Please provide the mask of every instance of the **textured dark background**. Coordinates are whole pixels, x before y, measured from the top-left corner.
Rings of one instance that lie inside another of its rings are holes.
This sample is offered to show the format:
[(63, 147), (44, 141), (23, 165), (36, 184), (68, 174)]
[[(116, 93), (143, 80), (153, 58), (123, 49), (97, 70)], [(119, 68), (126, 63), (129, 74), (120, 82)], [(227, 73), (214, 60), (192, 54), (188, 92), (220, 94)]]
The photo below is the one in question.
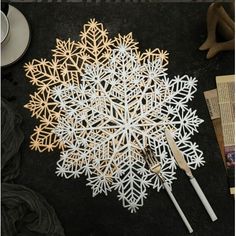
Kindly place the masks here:
[(31, 27), (32, 39), (30, 46), (25, 56), (17, 63), (2, 70), (2, 96), (11, 101), (23, 117), (23, 127), (25, 139), (21, 149), (22, 155), (22, 161), (21, 172), (17, 182), (26, 186), (42, 194), (55, 209), (64, 228), (67, 236), (169, 236), (180, 236), (189, 235), (179, 216), (165, 191), (158, 193), (153, 190), (149, 190), (149, 195), (141, 209), (135, 214), (131, 214), (118, 200), (114, 191), (107, 196), (99, 195), (93, 199), (90, 189), (83, 178), (66, 180), (58, 177), (54, 174), (55, 168), (59, 155), (59, 151), (39, 153), (29, 149), (29, 138), (37, 122), (23, 106), (29, 99), (29, 94), (36, 89), (25, 79), (23, 67), (24, 63), (36, 58), (51, 58), (50, 50), (55, 47), (55, 38), (79, 40), (79, 33), (83, 25), (91, 18), (95, 18), (99, 21), (103, 22), (112, 37), (119, 33), (124, 34), (132, 32), (134, 37), (139, 43), (141, 50), (158, 47), (169, 51), (169, 76), (186, 74), (196, 76), (199, 82), (194, 101), (190, 103), (191, 108), (198, 110), (198, 116), (206, 121), (200, 125), (198, 134), (193, 137), (204, 153), (206, 165), (194, 172), (194, 174), (215, 211), (219, 219), (213, 223), (203, 207), (184, 173), (178, 169), (177, 174), (178, 180), (173, 183), (173, 190), (177, 199), (194, 229), (194, 236), (221, 236), (225, 235), (230, 236), (234, 235), (234, 199), (229, 196), (225, 171), (216, 139), (204, 99), (203, 91), (215, 88), (215, 75), (234, 74), (234, 52), (225, 52), (210, 60), (205, 59), (206, 53), (198, 51), (198, 47), (206, 38), (206, 14), (209, 3), (180, 3), (136, 4), (98, 4), (58, 3), (54, 4), (32, 3), (15, 3), (12, 4), (22, 11), (27, 18)]

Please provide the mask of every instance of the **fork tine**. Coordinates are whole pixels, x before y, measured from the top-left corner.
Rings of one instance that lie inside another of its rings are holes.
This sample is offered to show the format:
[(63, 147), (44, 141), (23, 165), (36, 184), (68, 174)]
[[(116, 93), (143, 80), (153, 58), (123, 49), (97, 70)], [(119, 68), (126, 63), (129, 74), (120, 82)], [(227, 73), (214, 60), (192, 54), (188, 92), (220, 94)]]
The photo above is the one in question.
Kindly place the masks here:
[(147, 151), (147, 157), (151, 165), (151, 166), (155, 165), (155, 161), (153, 155), (153, 154), (150, 148), (148, 146)]
[(141, 153), (145, 161), (149, 167), (150, 169), (150, 165), (151, 165), (149, 161), (148, 154), (146, 148), (145, 148), (141, 150)]
[(143, 155), (145, 159), (145, 160), (149, 166), (150, 167), (154, 166), (154, 165), (158, 164), (158, 162), (155, 157), (154, 154), (149, 146), (146, 146), (144, 150), (143, 151)]

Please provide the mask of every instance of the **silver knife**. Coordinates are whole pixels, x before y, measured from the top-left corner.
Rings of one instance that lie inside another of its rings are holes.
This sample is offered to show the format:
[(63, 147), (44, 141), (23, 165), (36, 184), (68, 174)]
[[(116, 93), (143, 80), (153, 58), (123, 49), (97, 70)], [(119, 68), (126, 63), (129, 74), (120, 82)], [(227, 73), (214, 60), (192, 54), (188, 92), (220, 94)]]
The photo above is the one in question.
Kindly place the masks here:
[(166, 138), (171, 150), (174, 157), (177, 162), (179, 167), (183, 170), (184, 170), (187, 175), (190, 179), (190, 181), (192, 185), (200, 199), (205, 208), (209, 215), (212, 221), (218, 220), (217, 219), (217, 217), (215, 213), (204, 194), (196, 179), (195, 178), (192, 173), (182, 153), (179, 149), (171, 134), (170, 130), (166, 129), (165, 132)]

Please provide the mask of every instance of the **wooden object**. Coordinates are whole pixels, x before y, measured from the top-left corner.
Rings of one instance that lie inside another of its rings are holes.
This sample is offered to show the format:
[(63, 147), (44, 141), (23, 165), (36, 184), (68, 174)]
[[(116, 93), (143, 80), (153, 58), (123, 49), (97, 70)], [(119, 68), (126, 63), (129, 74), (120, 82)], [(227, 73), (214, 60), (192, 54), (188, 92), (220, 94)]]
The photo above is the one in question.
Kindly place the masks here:
[[(234, 50), (235, 40), (234, 29), (235, 31), (235, 24), (234, 22), (227, 13), (221, 3), (213, 3), (209, 6), (207, 14), (207, 31), (208, 33), (206, 41), (200, 46), (199, 50), (208, 50), (206, 58), (209, 59), (213, 57), (217, 54), (222, 51), (230, 50)], [(226, 41), (222, 42), (217, 42), (216, 36), (217, 26), (218, 28), (219, 34), (224, 37)]]

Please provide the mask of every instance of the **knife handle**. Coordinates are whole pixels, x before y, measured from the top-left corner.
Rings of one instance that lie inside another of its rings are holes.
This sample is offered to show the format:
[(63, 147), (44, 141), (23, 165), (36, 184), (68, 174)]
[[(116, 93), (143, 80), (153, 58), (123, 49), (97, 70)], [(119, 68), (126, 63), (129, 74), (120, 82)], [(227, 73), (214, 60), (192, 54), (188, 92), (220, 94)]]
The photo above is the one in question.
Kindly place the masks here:
[(189, 232), (190, 233), (194, 232), (193, 231), (193, 230), (186, 217), (179, 205), (174, 196), (169, 186), (165, 181), (163, 184), (165, 189), (167, 192), (172, 201), (176, 208), (176, 209), (181, 217)]
[(202, 190), (197, 181), (193, 176), (191, 179), (190, 177), (190, 181), (202, 203), (203, 204), (211, 219), (213, 221), (217, 220), (217, 217), (214, 211), (209, 203)]

